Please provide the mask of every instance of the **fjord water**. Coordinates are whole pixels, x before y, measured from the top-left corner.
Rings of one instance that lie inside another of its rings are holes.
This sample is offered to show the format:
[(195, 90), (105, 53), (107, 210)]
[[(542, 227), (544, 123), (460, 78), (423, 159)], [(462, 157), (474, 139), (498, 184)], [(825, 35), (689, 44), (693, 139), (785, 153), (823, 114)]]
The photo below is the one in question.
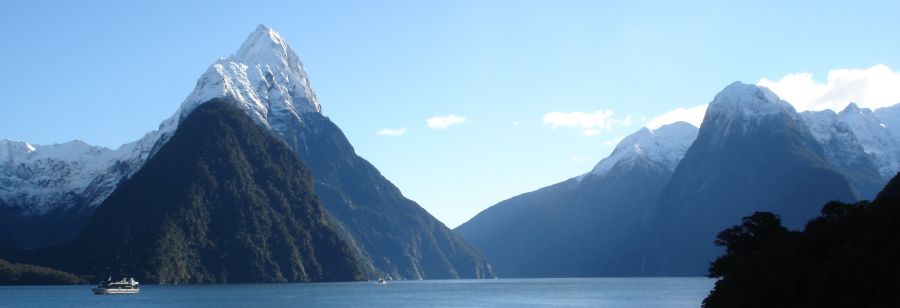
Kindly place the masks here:
[(363, 306), (386, 307), (637, 307), (699, 307), (702, 300), (707, 296), (716, 280), (694, 277), (690, 278), (591, 278), (535, 279), (457, 280), (400, 281), (379, 284), (372, 282), (213, 285), (142, 286), (140, 295), (93, 295), (87, 286), (54, 286), (0, 287), (0, 307), (74, 307), (97, 306), (126, 307), (358, 307)]

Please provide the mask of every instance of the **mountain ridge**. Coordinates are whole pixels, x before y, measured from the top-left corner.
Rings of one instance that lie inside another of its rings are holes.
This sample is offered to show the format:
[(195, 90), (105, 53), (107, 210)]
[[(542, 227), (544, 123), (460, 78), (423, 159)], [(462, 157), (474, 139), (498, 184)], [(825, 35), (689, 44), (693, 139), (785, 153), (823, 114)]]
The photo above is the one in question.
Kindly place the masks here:
[(611, 155), (586, 174), (505, 200), (485, 210), (454, 230), (479, 247), (492, 262), (497, 273), (503, 277), (570, 277), (593, 276), (628, 276), (642, 268), (640, 239), (647, 238), (657, 194), (664, 186), (681, 156), (696, 136), (697, 128), (682, 122), (664, 126), (652, 131), (644, 128), (623, 139)]
[[(757, 211), (769, 211), (779, 214), (789, 227), (797, 227), (818, 212), (819, 205), (832, 200), (855, 201), (860, 197), (847, 180), (825, 157), (824, 151), (805, 123), (792, 107), (766, 88), (734, 82), (714, 98), (701, 126), (697, 137), (674, 172), (671, 180), (661, 194), (657, 206), (654, 244), (647, 253), (650, 275), (696, 275), (704, 273), (705, 266), (718, 252), (712, 244), (715, 234), (735, 219)], [(766, 112), (733, 112), (728, 106), (748, 104)], [(721, 93), (745, 93), (737, 97)], [(736, 119), (745, 119), (740, 125), (734, 125)]]
[(128, 274), (148, 283), (201, 283), (343, 281), (365, 279), (365, 271), (349, 244), (345, 242), (315, 194), (313, 180), (308, 170), (287, 146), (231, 103), (219, 99), (202, 104), (188, 116), (166, 144), (132, 177), (126, 180), (99, 206), (74, 241), (58, 246), (24, 252), (23, 259), (94, 277)]

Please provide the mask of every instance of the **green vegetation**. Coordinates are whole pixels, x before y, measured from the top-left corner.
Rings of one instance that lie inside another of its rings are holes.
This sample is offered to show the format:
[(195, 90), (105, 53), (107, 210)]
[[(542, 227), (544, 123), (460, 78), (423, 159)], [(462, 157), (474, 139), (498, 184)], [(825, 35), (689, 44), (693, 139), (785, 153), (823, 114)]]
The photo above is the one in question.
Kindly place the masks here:
[(133, 276), (145, 283), (203, 283), (337, 281), (364, 279), (358, 259), (338, 233), (314, 192), (312, 176), (296, 155), (285, 145), (231, 104), (224, 101), (213, 101), (201, 105), (184, 120), (169, 141), (131, 178), (123, 182), (96, 211), (73, 242), (64, 246), (41, 250), (23, 258), (84, 274), (99, 276)]
[(0, 285), (46, 285), (69, 284), (82, 284), (87, 282), (80, 277), (69, 273), (63, 272), (49, 268), (26, 264), (12, 263), (0, 258)]
[(726, 247), (726, 252), (710, 266), (709, 277), (720, 278), (711, 294), (703, 301), (705, 307), (900, 307), (900, 211), (900, 174), (887, 185), (873, 203), (865, 201), (852, 204), (830, 202), (823, 207), (820, 216), (810, 221), (802, 231), (792, 232), (782, 227), (778, 217), (770, 213), (757, 213), (744, 219), (741, 225), (732, 227), (719, 234), (715, 244)]

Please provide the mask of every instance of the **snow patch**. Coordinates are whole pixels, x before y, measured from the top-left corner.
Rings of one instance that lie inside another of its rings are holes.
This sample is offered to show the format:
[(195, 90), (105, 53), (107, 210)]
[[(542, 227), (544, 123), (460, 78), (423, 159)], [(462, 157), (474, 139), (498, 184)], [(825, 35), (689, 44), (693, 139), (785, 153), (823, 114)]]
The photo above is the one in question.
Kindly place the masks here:
[(215, 98), (229, 98), (262, 126), (278, 131), (280, 126), (293, 121), (301, 121), (300, 113), (322, 112), (308, 78), (297, 55), (278, 33), (260, 24), (233, 56), (215, 61), (199, 79), (195, 88), (173, 115), (161, 123), (158, 129), (147, 134), (139, 140), (122, 146), (116, 150), (92, 146), (78, 140), (56, 145), (33, 145), (21, 141), (0, 140), (0, 198), (10, 206), (22, 208), (27, 215), (45, 213), (59, 207), (74, 206), (76, 200), (86, 200), (87, 206), (98, 206), (115, 188), (121, 180), (132, 175), (169, 139), (180, 123), (199, 105)]
[(651, 130), (646, 127), (624, 138), (616, 147), (610, 156), (600, 161), (589, 174), (600, 175), (605, 174), (615, 166), (622, 163), (633, 163), (640, 158), (661, 164), (670, 170), (674, 170), (677, 165), (684, 156), (687, 150), (697, 137), (698, 129), (694, 126), (686, 122), (676, 122)]

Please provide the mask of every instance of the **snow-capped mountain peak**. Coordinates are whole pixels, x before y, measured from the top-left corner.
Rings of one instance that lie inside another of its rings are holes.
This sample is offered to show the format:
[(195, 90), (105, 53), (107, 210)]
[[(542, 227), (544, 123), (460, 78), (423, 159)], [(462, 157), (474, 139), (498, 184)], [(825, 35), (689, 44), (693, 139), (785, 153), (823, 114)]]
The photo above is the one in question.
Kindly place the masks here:
[(0, 162), (8, 161), (18, 157), (21, 157), (29, 153), (33, 152), (36, 148), (31, 144), (26, 142), (9, 140), (7, 139), (0, 139)]
[(302, 64), (292, 49), (278, 33), (261, 24), (232, 56), (215, 61), (200, 78), (195, 88), (172, 117), (162, 122), (158, 130), (150, 132), (138, 141), (124, 145), (116, 150), (93, 146), (78, 140), (60, 144), (41, 146), (18, 141), (0, 140), (0, 198), (13, 207), (22, 207), (27, 213), (42, 213), (60, 204), (72, 204), (61, 200), (85, 194), (88, 206), (97, 206), (115, 187), (121, 179), (137, 171), (142, 165), (174, 132), (180, 122), (199, 105), (215, 98), (229, 98), (263, 126), (273, 129), (288, 121), (300, 121), (299, 114), (321, 111)]
[(610, 156), (600, 161), (589, 174), (601, 175), (606, 173), (615, 166), (621, 163), (633, 162), (637, 159), (642, 159), (661, 164), (670, 170), (673, 170), (697, 136), (698, 129), (687, 122), (677, 122), (652, 130), (645, 127), (621, 140)]
[(242, 44), (238, 51), (229, 58), (242, 63), (277, 65), (286, 67), (293, 62), (299, 62), (295, 54), (279, 33), (263, 25), (259, 25), (255, 31), (249, 35), (247, 39)]
[[(807, 125), (815, 139), (822, 144), (826, 144), (839, 133), (849, 132), (849, 128), (838, 125), (837, 118), (837, 113), (829, 109), (826, 109), (821, 111), (805, 111), (800, 113), (801, 117)], [(855, 136), (853, 138), (855, 141)]]
[(874, 114), (870, 109), (864, 108), (859, 108), (855, 103), (851, 103), (843, 110), (837, 114), (836, 119), (841, 122), (846, 124), (853, 133), (866, 154), (874, 156), (873, 162), (878, 166), (880, 174), (888, 178), (894, 175), (900, 168), (900, 147), (898, 147), (896, 138)]
[(285, 124), (302, 122), (301, 114), (322, 112), (301, 62), (293, 50), (277, 32), (261, 25), (244, 42), (239, 50), (231, 56), (215, 61), (199, 79), (195, 88), (171, 117), (163, 121), (157, 130), (148, 133), (137, 141), (123, 145), (116, 150), (92, 146), (80, 141), (51, 145), (33, 145), (27, 142), (0, 140), (0, 202), (14, 214), (13, 220), (70, 210), (89, 211), (103, 202), (122, 180), (134, 174), (172, 135), (182, 120), (199, 105), (216, 98), (227, 98), (261, 125), (277, 132)]
[(79, 140), (49, 145), (33, 145), (26, 142), (6, 140), (0, 140), (0, 200), (11, 206), (19, 208), (26, 214), (41, 214), (54, 209), (58, 206), (67, 207), (75, 206), (77, 202), (70, 201), (75, 195), (82, 196), (86, 190), (99, 191), (95, 196), (84, 196), (83, 200), (90, 206), (96, 206), (104, 199), (121, 178), (129, 172), (128, 168), (118, 169), (113, 168), (116, 163), (129, 164), (132, 153), (127, 147), (116, 151), (104, 147), (92, 146)]
[(802, 119), (793, 107), (787, 102), (781, 99), (773, 92), (767, 88), (755, 85), (733, 82), (717, 94), (709, 105), (700, 130), (700, 138), (718, 144), (733, 134), (744, 134), (764, 127), (763, 123), (776, 119), (802, 125)]
[[(841, 113), (861, 113), (864, 111), (854, 102), (850, 102)], [(867, 111), (871, 114), (871, 110), (865, 109)]]
[(274, 128), (282, 123), (299, 120), (299, 113), (321, 112), (321, 107), (309, 82), (308, 76), (298, 56), (280, 34), (261, 24), (243, 43), (238, 51), (229, 57), (217, 60), (199, 79), (194, 90), (186, 99), (177, 113), (161, 125), (160, 131), (167, 135), (172, 132), (185, 117), (200, 104), (215, 98), (230, 98), (242, 109), (262, 125), (269, 128)]
[(734, 82), (718, 93), (710, 104), (706, 115), (716, 114), (726, 115), (730, 118), (735, 119), (750, 119), (762, 116), (786, 112), (790, 114), (796, 113), (793, 107), (787, 102), (782, 100), (773, 92), (767, 88), (755, 85), (738, 82)]

